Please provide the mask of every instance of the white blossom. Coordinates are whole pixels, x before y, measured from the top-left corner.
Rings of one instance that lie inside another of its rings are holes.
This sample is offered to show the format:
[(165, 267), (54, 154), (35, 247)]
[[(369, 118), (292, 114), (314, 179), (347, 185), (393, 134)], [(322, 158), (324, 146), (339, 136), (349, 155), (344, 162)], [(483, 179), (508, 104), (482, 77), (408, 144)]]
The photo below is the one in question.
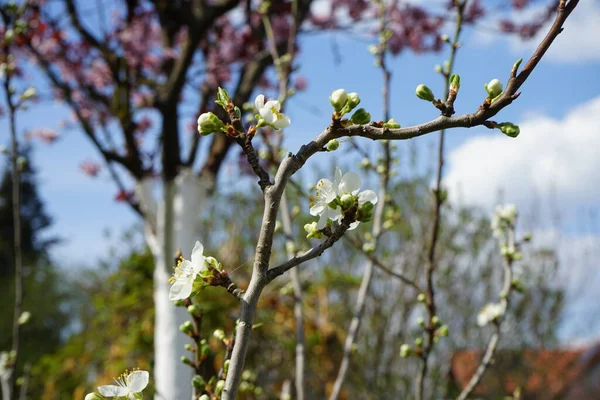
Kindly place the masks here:
[(206, 265), (206, 260), (203, 254), (203, 245), (197, 240), (192, 251), (191, 260), (184, 260), (177, 265), (172, 280), (172, 285), (170, 289), (169, 296), (169, 300), (182, 300), (188, 298), (191, 294), (194, 281), (199, 273), (207, 268)]
[(98, 389), (99, 393), (103, 396), (114, 397), (121, 397), (128, 396), (130, 400), (136, 398), (135, 394), (142, 392), (148, 384), (149, 380), (149, 372), (141, 370), (137, 370), (130, 373), (125, 373), (115, 380), (116, 385), (109, 385), (99, 386)]
[(491, 228), (493, 232), (495, 237), (501, 238), (504, 232), (504, 229), (508, 223), (508, 225), (513, 225), (516, 223), (516, 219), (518, 212), (516, 206), (513, 204), (507, 204), (503, 205), (498, 205), (495, 210), (492, 217), (491, 222)]
[[(337, 221), (342, 218), (342, 210), (339, 204), (334, 204), (334, 200), (338, 199), (345, 195), (358, 196), (358, 203), (359, 207), (368, 202), (375, 204), (377, 203), (377, 195), (371, 190), (366, 190), (359, 193), (361, 184), (360, 177), (352, 171), (342, 175), (342, 171), (336, 167), (334, 181), (332, 182), (328, 179), (324, 178), (319, 181), (316, 186), (316, 194), (313, 205), (310, 210), (310, 214), (314, 216), (319, 216), (319, 220), (317, 224), (317, 229), (324, 229), (328, 220)], [(356, 221), (351, 224), (349, 230), (356, 228), (360, 222)]]
[(506, 305), (503, 301), (499, 303), (489, 303), (482, 309), (478, 315), (477, 320), (479, 326), (482, 327), (502, 316), (506, 310)]
[(3, 352), (0, 352), (0, 379), (7, 379), (10, 374), (10, 369), (8, 365), (9, 363), (9, 353), (5, 351), (1, 351)]
[(255, 107), (257, 108), (260, 115), (267, 125), (269, 125), (275, 129), (278, 130), (285, 128), (290, 125), (291, 121), (288, 116), (280, 112), (281, 106), (280, 102), (276, 100), (272, 100), (265, 102), (265, 96), (261, 94), (256, 97), (255, 102)]

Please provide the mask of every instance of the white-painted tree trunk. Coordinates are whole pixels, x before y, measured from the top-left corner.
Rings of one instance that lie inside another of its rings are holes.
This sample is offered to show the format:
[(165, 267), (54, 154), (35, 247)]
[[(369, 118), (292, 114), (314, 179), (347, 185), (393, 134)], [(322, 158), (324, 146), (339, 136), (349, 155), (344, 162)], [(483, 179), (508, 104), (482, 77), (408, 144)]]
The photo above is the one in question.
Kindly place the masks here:
[(152, 180), (146, 180), (139, 183), (136, 193), (146, 216), (146, 239), (155, 259), (154, 286), (155, 324), (154, 344), (155, 352), (154, 378), (157, 392), (156, 399), (167, 400), (183, 400), (190, 399), (192, 394), (191, 382), (192, 370), (180, 362), (181, 355), (185, 355), (184, 345), (192, 341), (179, 331), (179, 326), (190, 317), (183, 307), (175, 307), (168, 297), (170, 286), (168, 280), (172, 275), (176, 249), (181, 249), (183, 256), (189, 259), (195, 240), (203, 241), (199, 235), (201, 206), (207, 201), (207, 186), (189, 170), (183, 170), (175, 181), (169, 184), (163, 184), (161, 200), (155, 203), (152, 194)]

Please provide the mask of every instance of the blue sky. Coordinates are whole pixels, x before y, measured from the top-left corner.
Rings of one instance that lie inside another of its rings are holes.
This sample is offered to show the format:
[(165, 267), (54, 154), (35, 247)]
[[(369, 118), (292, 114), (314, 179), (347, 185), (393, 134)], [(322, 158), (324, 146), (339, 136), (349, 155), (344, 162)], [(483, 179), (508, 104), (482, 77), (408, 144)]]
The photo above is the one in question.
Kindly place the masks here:
[[(558, 240), (571, 251), (563, 251), (563, 258), (582, 267), (572, 269), (577, 276), (587, 276), (600, 256), (600, 226), (593, 216), (597, 214), (600, 195), (597, 173), (600, 168), (600, 44), (600, 1), (587, 0), (581, 2), (552, 48), (523, 87), (521, 97), (495, 119), (520, 123), (522, 127), (520, 138), (512, 139), (485, 128), (451, 130), (447, 137), (447, 174), (451, 195), (457, 201), (478, 205), (491, 211), (501, 189), (505, 200), (516, 203), (525, 212), (535, 210), (525, 228), (537, 230), (545, 240)], [(52, 232), (65, 239), (52, 254), (68, 267), (91, 265), (119, 242), (119, 234), (138, 220), (128, 207), (113, 200), (117, 190), (105, 171), (96, 179), (85, 177), (78, 168), (82, 161), (99, 159), (95, 150), (79, 129), (60, 130), (61, 138), (53, 145), (37, 144), (33, 162), (39, 169), (40, 191), (55, 222)], [(300, 72), (309, 80), (308, 90), (295, 96), (287, 106), (293, 123), (286, 133), (286, 145), (293, 151), (316, 135), (328, 124), (331, 110), (327, 99), (333, 89), (343, 88), (360, 93), (363, 106), (377, 119), (381, 103), (381, 76), (366, 48), (374, 39), (340, 34), (311, 34), (301, 40)], [(495, 77), (506, 82), (512, 64), (520, 57), (527, 59), (532, 52), (532, 44), (489, 32), (484, 23), (465, 30), (454, 70), (462, 76), (460, 95), (456, 103), (457, 113), (473, 112), (486, 96), (482, 85)], [(392, 116), (405, 127), (435, 118), (436, 110), (413, 95), (417, 84), (426, 83), (437, 93), (441, 93), (442, 81), (433, 66), (445, 61), (445, 53), (418, 56), (406, 53), (390, 61), (392, 72)], [(56, 128), (59, 121), (69, 118), (68, 110), (57, 103), (43, 102), (29, 112), (24, 112), (18, 120), (20, 132), (45, 127)], [(416, 139), (416, 146), (422, 151), (424, 166), (430, 166), (433, 160), (427, 157), (428, 149), (436, 139), (436, 134)], [(231, 169), (225, 167), (221, 179), (227, 182), (236, 182)], [(317, 155), (309, 163), (325, 165), (329, 162), (327, 155)], [(587, 251), (590, 255), (587, 262), (572, 261)], [(34, 77), (33, 82), (45, 93), (44, 84)], [(6, 119), (1, 119), (0, 128), (6, 133)], [(335, 52), (341, 56), (341, 64), (335, 65)], [(560, 218), (558, 222), (550, 217), (558, 212)], [(410, 144), (403, 142), (398, 147), (407, 149)]]

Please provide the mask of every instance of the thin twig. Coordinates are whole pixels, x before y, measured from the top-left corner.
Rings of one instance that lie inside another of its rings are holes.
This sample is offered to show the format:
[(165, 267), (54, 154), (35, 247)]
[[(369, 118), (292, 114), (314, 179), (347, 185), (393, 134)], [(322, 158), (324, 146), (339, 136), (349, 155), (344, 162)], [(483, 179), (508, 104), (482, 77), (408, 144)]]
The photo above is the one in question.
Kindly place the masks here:
[[(495, 331), (490, 338), (484, 355), (475, 373), (459, 395), (456, 400), (466, 400), (481, 381), (487, 369), (492, 362), (494, 356), (501, 336), (501, 329), (510, 301), (510, 297), (513, 287), (513, 257), (507, 254), (504, 257), (503, 269), (504, 267), (504, 279), (501, 294), (501, 303), (505, 310), (504, 315), (493, 321)], [(506, 235), (508, 248), (515, 248), (515, 228), (512, 224), (509, 228)]]
[[(429, 357), (435, 344), (434, 337), (435, 339), (436, 325), (433, 320), (437, 317), (435, 298), (435, 289), (433, 279), (434, 273), (437, 265), (436, 254), (436, 248), (439, 236), (441, 220), (441, 209), (444, 199), (442, 183), (444, 160), (444, 149), (445, 129), (442, 129), (439, 134), (438, 157), (436, 180), (436, 184), (434, 190), (434, 215), (427, 259), (426, 278), (426, 287), (425, 292), (426, 298), (425, 303), (428, 315), (428, 321), (425, 327), (426, 334), (426, 338), (421, 355), (421, 367), (417, 377), (415, 399), (420, 400), (423, 398), (424, 384), (427, 374)], [(453, 70), (456, 53), (459, 46), (459, 39), (462, 27), (463, 20), (463, 16), (467, 0), (455, 2), (457, 9), (457, 17), (454, 36), (451, 44), (451, 51), (447, 69), (443, 72), (445, 80), (443, 100), (449, 98), (450, 88), (450, 77)], [(453, 107), (454, 99), (451, 105), (453, 113)]]
[[(298, 270), (298, 268), (291, 268), (290, 273), (294, 294), (294, 315), (296, 323), (296, 338), (295, 361), (295, 374), (296, 400), (304, 400), (305, 394), (304, 376), (305, 366), (305, 345), (304, 334), (303, 311), (303, 292)], [(295, 253), (291, 250), (294, 243), (292, 239), (292, 234), (291, 218), (286, 194), (284, 193), (280, 204), (282, 227), (284, 233), (286, 237), (286, 249), (288, 258), (293, 258)]]
[[(347, 374), (354, 345), (356, 341), (364, 313), (368, 292), (372, 278), (374, 262), (370, 258), (365, 267), (355, 306), (354, 315), (351, 321), (344, 346), (343, 356), (329, 400), (337, 400), (340, 395)], [(372, 239), (375, 250), (379, 243), (379, 238), (383, 229), (383, 219), (390, 174), (391, 161), (390, 144), (386, 140), (382, 145), (383, 159), (382, 163), (383, 169), (380, 173), (380, 185), (377, 205), (372, 222)], [(386, 23), (385, 5), (384, 1), (379, 1), (378, 15), (380, 22), (379, 34), (380, 42), (377, 57), (377, 61), (383, 76), (383, 87), (382, 91), (383, 103), (383, 113), (384, 121), (389, 120), (390, 100), (389, 92), (391, 80), (391, 73), (386, 65), (386, 40), (380, 39), (385, 37)]]

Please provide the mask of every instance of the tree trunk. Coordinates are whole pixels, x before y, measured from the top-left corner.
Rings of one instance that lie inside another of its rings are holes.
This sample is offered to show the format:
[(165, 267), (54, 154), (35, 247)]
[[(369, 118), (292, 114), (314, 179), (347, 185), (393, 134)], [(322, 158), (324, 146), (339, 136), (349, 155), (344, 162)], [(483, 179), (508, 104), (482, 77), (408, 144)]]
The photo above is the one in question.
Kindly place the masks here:
[[(141, 182), (138, 188), (143, 190), (138, 192), (143, 201), (147, 221), (146, 240), (153, 253), (155, 260), (154, 286), (155, 322), (154, 346), (155, 350), (154, 376), (157, 393), (155, 399), (166, 400), (190, 399), (192, 395), (191, 379), (192, 369), (180, 362), (181, 355), (185, 355), (184, 344), (193, 342), (179, 330), (179, 326), (190, 317), (184, 307), (175, 307), (168, 297), (170, 286), (168, 280), (172, 276), (176, 250), (181, 249), (183, 256), (189, 260), (195, 240), (203, 240), (199, 237), (201, 208), (208, 196), (208, 187), (188, 169), (182, 171), (173, 182), (163, 182), (162, 198), (157, 207), (153, 206), (151, 184), (147, 181)], [(148, 224), (154, 217), (156, 222), (154, 230)]]

